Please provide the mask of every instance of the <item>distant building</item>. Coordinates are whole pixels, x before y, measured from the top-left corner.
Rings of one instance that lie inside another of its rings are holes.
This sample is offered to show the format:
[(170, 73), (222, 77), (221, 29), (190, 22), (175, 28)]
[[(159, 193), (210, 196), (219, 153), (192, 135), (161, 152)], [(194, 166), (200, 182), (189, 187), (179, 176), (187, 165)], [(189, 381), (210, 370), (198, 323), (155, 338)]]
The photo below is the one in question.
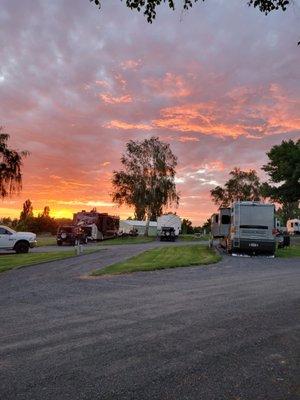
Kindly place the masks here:
[[(120, 221), (119, 230), (120, 232), (129, 233), (132, 229), (136, 229), (138, 231), (138, 235), (144, 235), (146, 227), (147, 221), (129, 220), (122, 220)], [(150, 221), (149, 226), (149, 236), (157, 236), (157, 222), (155, 221)]]

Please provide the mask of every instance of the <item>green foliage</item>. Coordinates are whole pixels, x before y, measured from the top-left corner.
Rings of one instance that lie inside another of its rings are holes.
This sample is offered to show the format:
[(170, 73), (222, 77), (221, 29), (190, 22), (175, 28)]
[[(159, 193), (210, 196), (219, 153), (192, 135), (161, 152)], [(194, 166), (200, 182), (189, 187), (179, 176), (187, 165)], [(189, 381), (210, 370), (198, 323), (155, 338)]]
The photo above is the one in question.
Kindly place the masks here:
[(140, 271), (150, 271), (169, 268), (192, 266), (196, 266), (210, 264), (217, 262), (222, 258), (212, 250), (205, 246), (201, 245), (186, 245), (184, 246), (175, 246), (165, 247), (165, 246), (149, 250), (143, 253), (124, 261), (104, 268), (99, 270), (93, 271), (91, 275), (95, 276), (100, 275), (104, 275), (130, 273)]
[(258, 201), (261, 199), (260, 188), (261, 184), (259, 179), (255, 170), (243, 171), (238, 168), (234, 168), (230, 173), (230, 179), (225, 183), (224, 187), (218, 186), (211, 190), (211, 196), (214, 202), (218, 205), (222, 207), (228, 207), (232, 202), (237, 201)]
[(191, 221), (187, 219), (183, 219), (182, 221), (181, 230), (182, 234), (192, 234), (194, 233), (194, 229), (193, 228), (192, 223)]
[(204, 231), (205, 229), (206, 233), (210, 233), (211, 231), (211, 220), (209, 217), (206, 222), (202, 225), (202, 230)]
[(36, 217), (34, 217), (33, 212), (33, 205), (29, 199), (23, 203), (23, 209), (20, 215), (20, 218), (16, 228), (20, 231), (29, 231), (33, 232), (37, 234), (42, 233), (48, 233), (55, 234), (59, 225), (58, 221), (50, 216), (50, 210), (49, 206), (45, 206), (43, 212)]
[(23, 160), (29, 153), (25, 151), (19, 152), (15, 150), (8, 147), (9, 134), (3, 133), (3, 129), (4, 128), (0, 127), (0, 197), (3, 199), (15, 193), (21, 192), (22, 184), (22, 170)]
[[(140, 12), (142, 11), (146, 18), (149, 23), (152, 23), (156, 17), (157, 13), (156, 9), (163, 4), (167, 3), (170, 9), (174, 10), (176, 4), (175, 0), (126, 0), (126, 6), (132, 10)], [(246, 4), (256, 7), (262, 12), (266, 14), (279, 9), (283, 11), (289, 6), (290, 2), (289, 0), (247, 0)], [(192, 8), (193, 4), (197, 3), (200, 0), (182, 0), (181, 3), (184, 10)], [(101, 0), (89, 0), (98, 6), (101, 7)], [(203, 3), (206, 0), (202, 0)]]
[(283, 204), (288, 203), (296, 202), (300, 200), (300, 139), (296, 142), (290, 140), (288, 141), (284, 141), (279, 145), (274, 145), (267, 154), (269, 162), (261, 168), (269, 175), (271, 183), (276, 183), (272, 186), (265, 183), (264, 187), (265, 193), (274, 200)]
[(135, 219), (140, 220), (147, 218), (150, 220), (156, 220), (158, 216), (162, 214), (163, 207), (172, 203), (178, 203), (179, 197), (176, 191), (175, 178), (175, 170), (177, 163), (177, 159), (171, 150), (169, 144), (162, 142), (156, 137), (152, 137), (143, 141), (129, 141), (126, 146), (126, 150), (121, 159), (123, 169), (119, 171), (114, 171), (112, 181), (114, 191), (112, 195), (113, 201), (119, 205), (126, 204), (135, 208)]
[(296, 142), (291, 140), (287, 141), (283, 141), (280, 145), (274, 145), (267, 154), (269, 162), (261, 168), (269, 175), (269, 183), (264, 183), (262, 186), (262, 191), (264, 195), (272, 200), (281, 204), (282, 206), (278, 211), (284, 225), (288, 219), (299, 216), (300, 185), (300, 139)]

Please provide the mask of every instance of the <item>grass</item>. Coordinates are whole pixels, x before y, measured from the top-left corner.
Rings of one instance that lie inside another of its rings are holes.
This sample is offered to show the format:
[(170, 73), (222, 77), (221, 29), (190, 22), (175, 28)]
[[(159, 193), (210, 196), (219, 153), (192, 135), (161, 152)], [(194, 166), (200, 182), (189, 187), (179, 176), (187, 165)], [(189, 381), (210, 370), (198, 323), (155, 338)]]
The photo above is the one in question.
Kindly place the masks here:
[(182, 241), (198, 241), (209, 240), (209, 235), (206, 235), (196, 236), (193, 234), (183, 234), (179, 236), (179, 240)]
[(151, 242), (157, 239), (155, 238), (157, 237), (150, 237), (138, 236), (136, 237), (126, 237), (122, 238), (122, 237), (111, 239), (105, 240), (100, 242), (99, 244), (102, 245), (118, 245), (135, 244), (139, 244)]
[[(52, 261), (60, 260), (68, 258), (75, 256), (75, 249), (68, 251), (60, 251), (44, 253), (36, 253), (18, 254), (14, 254), (0, 255), (0, 273), (16, 268), (24, 267), (33, 265), (45, 262)], [(98, 250), (92, 249), (85, 249), (83, 254), (89, 254)]]
[(95, 276), (104, 275), (111, 275), (129, 273), (140, 271), (150, 271), (169, 268), (204, 265), (218, 262), (222, 258), (214, 252), (214, 251), (203, 245), (189, 245), (183, 246), (162, 247), (153, 249), (146, 251), (123, 262), (121, 262), (108, 266), (103, 269), (93, 271), (91, 275)]
[(38, 235), (37, 238), (37, 245), (38, 247), (45, 246), (51, 246), (56, 245), (56, 236), (50, 235), (51, 234), (47, 235), (46, 234), (44, 235)]
[(298, 245), (291, 245), (290, 247), (282, 249), (277, 249), (276, 254), (277, 257), (286, 258), (296, 257), (300, 257), (300, 244), (296, 244)]

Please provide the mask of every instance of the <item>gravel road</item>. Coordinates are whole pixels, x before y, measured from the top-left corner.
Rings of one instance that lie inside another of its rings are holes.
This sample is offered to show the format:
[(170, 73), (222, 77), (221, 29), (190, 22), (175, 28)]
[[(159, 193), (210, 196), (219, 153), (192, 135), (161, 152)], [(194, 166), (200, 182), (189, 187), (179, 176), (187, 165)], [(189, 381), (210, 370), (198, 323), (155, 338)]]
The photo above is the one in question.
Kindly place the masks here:
[(88, 271), (126, 258), (158, 244), (148, 243), (142, 245), (114, 246), (89, 255), (11, 271), (0, 275), (0, 400), (23, 400), (142, 399), (214, 400), (219, 399), (262, 400), (299, 399), (300, 391), (297, 381), (299, 377), (299, 305), (300, 259), (236, 258), (225, 256), (219, 264), (208, 266), (183, 268), (103, 278), (87, 278)]

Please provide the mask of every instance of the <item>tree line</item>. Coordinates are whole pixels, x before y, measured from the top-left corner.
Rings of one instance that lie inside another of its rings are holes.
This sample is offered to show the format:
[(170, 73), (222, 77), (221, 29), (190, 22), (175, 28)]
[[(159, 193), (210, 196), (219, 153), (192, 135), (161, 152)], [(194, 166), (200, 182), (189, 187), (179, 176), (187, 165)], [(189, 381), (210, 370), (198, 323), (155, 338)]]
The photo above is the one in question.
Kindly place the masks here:
[(57, 219), (50, 216), (50, 210), (49, 206), (45, 206), (42, 212), (35, 216), (34, 217), (32, 201), (28, 199), (23, 203), (23, 207), (19, 218), (13, 219), (9, 217), (5, 217), (0, 219), (0, 224), (8, 226), (18, 231), (30, 231), (39, 234), (44, 233), (48, 233), (55, 234), (59, 226), (63, 224), (71, 224), (73, 220), (66, 218), (61, 218)]

